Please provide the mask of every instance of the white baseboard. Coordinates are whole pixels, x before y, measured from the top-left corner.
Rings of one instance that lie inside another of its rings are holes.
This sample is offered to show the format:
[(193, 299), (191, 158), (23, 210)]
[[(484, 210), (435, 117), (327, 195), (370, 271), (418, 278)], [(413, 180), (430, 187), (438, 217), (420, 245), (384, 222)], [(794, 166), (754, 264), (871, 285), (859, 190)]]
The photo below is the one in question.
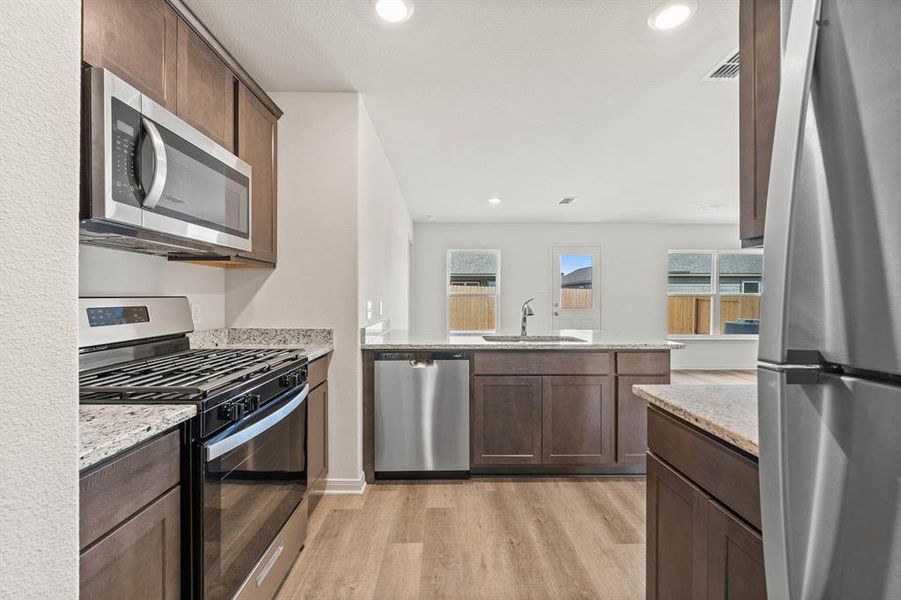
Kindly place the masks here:
[(362, 494), (366, 486), (365, 475), (361, 472), (358, 478), (329, 478), (326, 482), (325, 494), (331, 495), (332, 494)]

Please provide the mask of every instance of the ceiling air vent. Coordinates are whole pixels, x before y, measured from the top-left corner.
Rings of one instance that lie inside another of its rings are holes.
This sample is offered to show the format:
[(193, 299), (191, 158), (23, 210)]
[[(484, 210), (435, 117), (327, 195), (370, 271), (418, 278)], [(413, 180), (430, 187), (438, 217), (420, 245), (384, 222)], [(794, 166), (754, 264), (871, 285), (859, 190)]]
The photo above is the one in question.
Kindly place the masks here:
[(738, 78), (740, 64), (739, 53), (736, 49), (721, 61), (708, 73), (702, 79), (702, 81), (726, 81)]
[(565, 197), (558, 201), (559, 206), (560, 205), (567, 205), (571, 204), (576, 201), (577, 197)]

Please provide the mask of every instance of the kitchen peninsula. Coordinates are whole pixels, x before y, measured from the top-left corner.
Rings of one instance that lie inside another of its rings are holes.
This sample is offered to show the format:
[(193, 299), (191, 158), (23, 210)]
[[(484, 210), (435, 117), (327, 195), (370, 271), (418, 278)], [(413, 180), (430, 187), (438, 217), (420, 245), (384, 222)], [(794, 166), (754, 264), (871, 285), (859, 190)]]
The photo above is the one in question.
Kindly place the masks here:
[[(377, 479), (376, 450), (380, 434), (387, 436), (387, 421), (379, 418), (377, 407), (377, 365), (382, 361), (410, 361), (413, 366), (429, 365), (437, 356), (467, 363), (468, 403), (462, 398), (469, 416), (462, 435), (468, 431), (469, 458), (465, 471), (474, 474), (639, 474), (645, 471), (647, 401), (632, 394), (633, 384), (665, 384), (670, 382), (670, 351), (684, 346), (662, 339), (611, 335), (598, 331), (566, 330), (552, 336), (504, 337), (492, 342), (492, 336), (430, 334), (401, 331), (367, 335), (363, 341), (363, 462), (365, 478), (370, 484)], [(418, 427), (412, 418), (408, 427)]]

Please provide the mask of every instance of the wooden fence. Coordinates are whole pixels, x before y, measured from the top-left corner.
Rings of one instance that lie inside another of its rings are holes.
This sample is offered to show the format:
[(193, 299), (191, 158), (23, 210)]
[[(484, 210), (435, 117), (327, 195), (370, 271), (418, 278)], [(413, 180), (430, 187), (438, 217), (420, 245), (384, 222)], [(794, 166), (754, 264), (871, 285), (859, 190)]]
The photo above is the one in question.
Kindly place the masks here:
[[(711, 298), (707, 296), (668, 296), (668, 331), (670, 335), (710, 334), (711, 318)], [(719, 332), (725, 332), (725, 322), (741, 318), (759, 319), (760, 309), (760, 296), (752, 296), (721, 296), (720, 304)]]
[(453, 293), (463, 294), (450, 296), (450, 331), (492, 331), (496, 329), (496, 297), (493, 293), (495, 289), (490, 287), (474, 286), (452, 285), (449, 290)]
[(593, 290), (590, 288), (585, 289), (575, 288), (565, 288), (561, 290), (560, 309), (591, 309), (593, 302)]

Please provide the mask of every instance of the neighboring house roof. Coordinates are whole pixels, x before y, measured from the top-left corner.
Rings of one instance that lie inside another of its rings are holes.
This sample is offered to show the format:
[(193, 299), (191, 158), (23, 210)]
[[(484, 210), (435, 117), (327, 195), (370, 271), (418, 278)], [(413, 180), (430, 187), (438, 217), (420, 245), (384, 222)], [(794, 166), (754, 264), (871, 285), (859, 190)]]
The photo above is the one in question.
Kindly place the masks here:
[[(753, 253), (743, 253), (727, 254), (719, 254), (719, 272), (724, 275), (731, 274), (762, 274), (763, 254)], [(711, 254), (674, 253), (668, 255), (668, 270), (670, 274), (711, 274)]]
[(453, 252), (451, 256), (450, 270), (452, 275), (495, 275), (497, 272), (497, 255), (492, 252)]
[(756, 254), (748, 253), (746, 254), (722, 254), (719, 258), (719, 270), (721, 274), (762, 274), (763, 258), (763, 254)]
[(578, 285), (591, 284), (592, 282), (592, 273), (593, 267), (589, 266), (577, 269), (567, 274), (562, 275), (561, 284), (562, 287), (566, 287)]
[(711, 255), (707, 254), (672, 253), (668, 255), (668, 273), (708, 274), (711, 273)]

